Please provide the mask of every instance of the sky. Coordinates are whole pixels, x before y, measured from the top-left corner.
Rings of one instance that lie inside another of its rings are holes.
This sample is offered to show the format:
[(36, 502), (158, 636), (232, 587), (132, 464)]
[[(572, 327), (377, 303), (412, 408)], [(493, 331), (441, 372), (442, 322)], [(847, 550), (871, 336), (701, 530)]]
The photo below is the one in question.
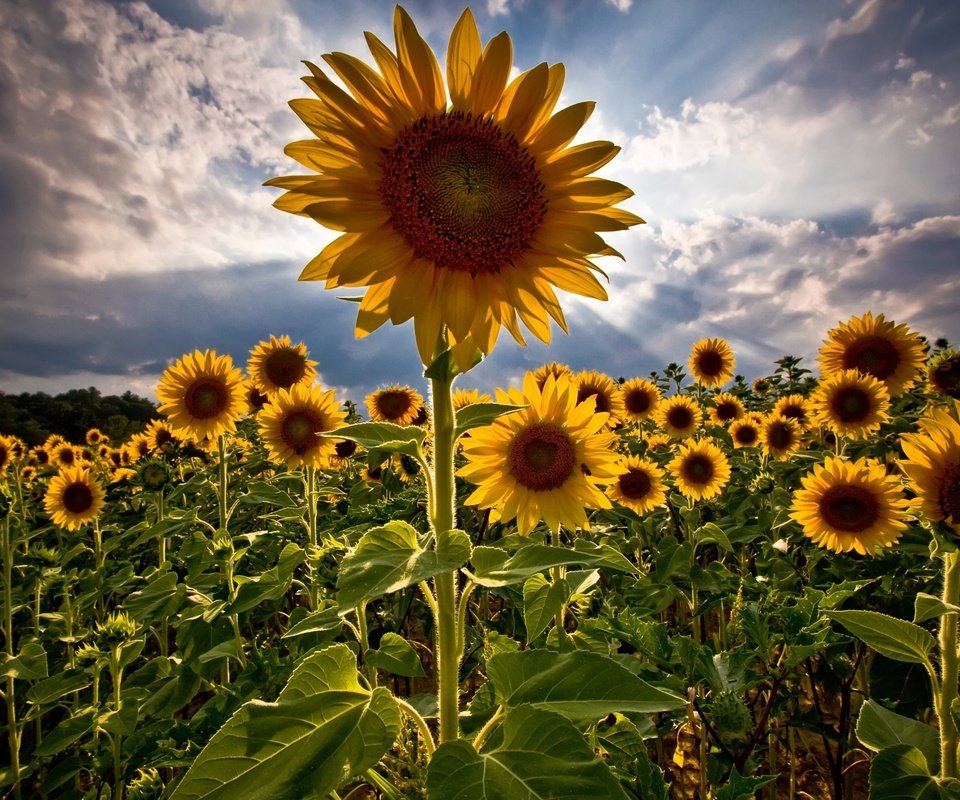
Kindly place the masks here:
[[(520, 348), (504, 333), (494, 352), (457, 385), (485, 389), (519, 383), (523, 372), (550, 360), (630, 379), (687, 359), (692, 343), (706, 336), (727, 339), (746, 378), (772, 373), (776, 359), (795, 354), (816, 371), (816, 352), (830, 328), (869, 309), (927, 336), (960, 341), (960, 3), (937, 0), (815, 0), (787, 3), (751, 0), (482, 0), (471, 6), (484, 41), (505, 29), (513, 39), (515, 71), (563, 61), (567, 75), (559, 107), (594, 99), (598, 107), (578, 140), (611, 140), (623, 149), (599, 174), (627, 184), (636, 194), (622, 204), (648, 223), (606, 238), (626, 259), (598, 259), (609, 278), (607, 303), (559, 293), (571, 332), (555, 331), (553, 343)], [(425, 388), (411, 325), (386, 326), (363, 340), (353, 338), (356, 305), (297, 277), (305, 264), (338, 234), (271, 207), (279, 191), (261, 186), (266, 178), (303, 171), (282, 153), (285, 143), (310, 136), (286, 102), (309, 95), (301, 62), (338, 50), (371, 61), (361, 32), (370, 30), (392, 45), (392, 3), (330, 0), (3, 0), (0, 17), (0, 390), (57, 392), (88, 386), (151, 397), (165, 367), (185, 353), (211, 347), (244, 365), (258, 341), (285, 334), (306, 344), (325, 384), (356, 403), (378, 386), (400, 383)], [(441, 60), (462, 3), (414, 0), (404, 5)]]

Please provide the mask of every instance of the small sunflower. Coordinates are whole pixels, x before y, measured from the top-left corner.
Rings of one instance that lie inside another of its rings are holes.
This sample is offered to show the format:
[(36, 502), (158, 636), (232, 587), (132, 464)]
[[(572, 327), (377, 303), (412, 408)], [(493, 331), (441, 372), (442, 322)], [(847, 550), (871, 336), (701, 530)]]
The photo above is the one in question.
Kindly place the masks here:
[(32, 484), (37, 477), (38, 472), (36, 467), (31, 465), (26, 465), (20, 468), (20, 480), (25, 486)]
[(669, 453), (674, 443), (674, 439), (669, 434), (661, 433), (655, 433), (647, 436), (644, 440), (646, 444), (646, 453), (653, 454), (660, 454)]
[(389, 464), (392, 472), (397, 476), (402, 483), (407, 484), (414, 484), (422, 475), (422, 470), (419, 463), (413, 458), (409, 456), (401, 454), (393, 454)]
[(607, 424), (611, 429), (623, 420), (625, 412), (624, 403), (621, 390), (617, 383), (610, 377), (597, 371), (585, 370), (576, 374), (574, 379), (578, 387), (577, 403), (581, 403), (589, 397), (593, 396), (596, 400), (596, 411), (609, 413)]
[(769, 456), (778, 460), (786, 460), (801, 447), (801, 440), (802, 430), (798, 420), (780, 416), (775, 413), (770, 413), (764, 420), (761, 426), (760, 441), (764, 452)]
[(895, 398), (913, 385), (925, 362), (925, 346), (918, 335), (909, 329), (908, 325), (885, 320), (883, 313), (874, 317), (870, 311), (860, 317), (854, 317), (828, 332), (827, 337), (819, 352), (819, 364), (824, 375), (831, 375), (852, 369), (872, 376), (884, 384), (890, 396)]
[(247, 379), (244, 383), (244, 396), (246, 401), (248, 414), (254, 414), (260, 411), (269, 401), (269, 396), (261, 392), (256, 383), (251, 379)]
[(359, 446), (354, 440), (343, 439), (341, 440), (335, 440), (334, 451), (329, 456), (329, 465), (332, 470), (345, 470), (352, 462), (353, 456), (358, 452)]
[(50, 434), (43, 444), (43, 447), (50, 451), (61, 445), (69, 444), (64, 437), (57, 434)]
[(666, 498), (663, 470), (650, 459), (632, 456), (625, 459), (621, 466), (623, 470), (612, 484), (605, 490), (608, 498), (642, 515), (663, 504)]
[(148, 439), (150, 451), (154, 453), (165, 453), (170, 451), (178, 443), (178, 438), (173, 428), (165, 420), (151, 420), (148, 424), (144, 432)]
[(730, 425), (729, 432), (735, 448), (746, 447), (760, 446), (760, 441), (762, 421), (762, 417), (754, 413), (749, 413)]
[(897, 542), (907, 525), (905, 519), (908, 503), (900, 490), (896, 476), (888, 475), (884, 466), (873, 460), (862, 458), (853, 463), (829, 456), (823, 465), (818, 465), (800, 481), (802, 488), (795, 492), (790, 516), (802, 526), (804, 535), (818, 545), (835, 552), (854, 551), (862, 555), (870, 555)]
[(927, 368), (927, 380), (930, 390), (949, 396), (955, 400), (960, 400), (960, 351), (950, 348), (940, 353), (933, 358)]
[(769, 378), (765, 377), (758, 377), (752, 381), (751, 387), (754, 393), (760, 396), (764, 395), (772, 389), (772, 384)]
[(62, 443), (50, 450), (50, 455), (51, 463), (59, 469), (78, 465), (80, 458), (79, 448), (69, 443)]
[(159, 411), (167, 416), (171, 426), (184, 434), (186, 438), (216, 440), (219, 435), (234, 432), (244, 408), (242, 372), (234, 366), (229, 355), (218, 355), (213, 349), (187, 354), (166, 369), (157, 388), (157, 394), (160, 401)]
[(282, 389), (288, 389), (297, 384), (311, 384), (317, 376), (316, 368), (317, 362), (309, 360), (306, 346), (302, 341), (294, 345), (288, 335), (277, 337), (271, 335), (269, 341), (261, 341), (251, 351), (247, 366), (247, 371), (256, 388), (265, 395), (270, 396)]
[(590, 175), (617, 155), (619, 148), (607, 141), (568, 146), (589, 116), (594, 104), (582, 103), (553, 114), (565, 75), (562, 65), (540, 64), (509, 81), (513, 46), (504, 32), (483, 46), (471, 11), (464, 11), (453, 30), (447, 52), (446, 88), (440, 64), (406, 12), (398, 5), (394, 17), (395, 53), (370, 32), (366, 34), (378, 71), (343, 53), (326, 54), (324, 60), (346, 87), (346, 91), (312, 63), (305, 82), (320, 99), (292, 101), (291, 106), (317, 138), (290, 144), (285, 151), (313, 174), (275, 178), (267, 184), (287, 191), (274, 206), (343, 232), (306, 267), (300, 279), (325, 281), (326, 288), (366, 287), (359, 310), (355, 334), (364, 337), (388, 321), (398, 325), (412, 318), (420, 357), (429, 365), (443, 330), (462, 369), (470, 368), (476, 350), (490, 354), (503, 327), (522, 345), (521, 324), (545, 343), (551, 338), (550, 319), (567, 330), (555, 288), (596, 299), (607, 299), (589, 256), (620, 255), (603, 241), (599, 232), (626, 229), (643, 221), (615, 205), (633, 194), (621, 184)]
[(427, 411), (422, 395), (411, 387), (395, 385), (374, 391), (365, 398), (365, 402), (370, 418), (377, 422), (388, 422), (400, 425), (409, 425), (414, 424), (422, 412)]
[(488, 403), (492, 400), (488, 393), (481, 393), (477, 390), (473, 389), (468, 390), (464, 389), (460, 389), (453, 392), (452, 401), (454, 412), (468, 406), (480, 403)]
[[(945, 521), (960, 532), (960, 422), (944, 408), (935, 408), (919, 421), (920, 432), (902, 435), (901, 440), (902, 448), (907, 458), (899, 463), (907, 478), (909, 487), (916, 494), (920, 512), (930, 521)], [(960, 410), (960, 406), (955, 406), (955, 413)]]
[(716, 424), (726, 426), (739, 419), (745, 415), (745, 408), (742, 401), (734, 395), (726, 392), (722, 392), (716, 394), (712, 399), (714, 404), (707, 410), (712, 421)]
[(552, 374), (557, 380), (563, 375), (573, 378), (574, 374), (572, 370), (568, 365), (558, 362), (549, 362), (536, 368), (533, 373), (536, 381), (539, 388), (542, 389), (548, 377)]
[(854, 370), (845, 370), (822, 378), (818, 387), (810, 399), (814, 417), (820, 425), (829, 429), (836, 434), (856, 439), (863, 438), (878, 430), (881, 424), (889, 419), (889, 395), (885, 385), (871, 375)]
[(11, 444), (10, 439), (6, 436), (0, 434), (0, 475), (4, 472), (13, 461)]
[(812, 423), (812, 415), (809, 400), (800, 394), (791, 394), (786, 396), (779, 398), (774, 405), (772, 412), (773, 415), (784, 417), (796, 420), (803, 430), (810, 428)]
[(145, 433), (139, 433), (133, 435), (128, 442), (124, 446), (128, 453), (130, 460), (131, 465), (148, 456), (152, 451), (151, 438)]
[(85, 435), (85, 440), (88, 445), (95, 446), (109, 440), (108, 439), (105, 434), (97, 428), (90, 428)]
[(675, 457), (668, 463), (668, 470), (675, 480), (677, 488), (686, 498), (693, 500), (708, 500), (718, 496), (729, 482), (731, 472), (728, 460), (724, 453), (709, 439), (682, 443)]
[(685, 395), (675, 395), (662, 401), (657, 407), (655, 419), (659, 427), (675, 438), (685, 438), (693, 435), (701, 425), (702, 419), (702, 411), (694, 399)]
[(691, 374), (696, 381), (707, 388), (722, 386), (733, 378), (735, 363), (734, 353), (726, 341), (719, 338), (707, 338), (698, 341), (693, 345), (688, 365)]
[(57, 526), (70, 530), (76, 530), (98, 518), (104, 506), (105, 493), (100, 485), (85, 468), (73, 467), (66, 467), (51, 479), (44, 498), (44, 504), (46, 512)]
[(383, 466), (381, 465), (376, 467), (371, 467), (365, 466), (361, 468), (360, 473), (361, 478), (364, 482), (372, 484), (380, 484), (382, 481)]
[(39, 467), (46, 467), (52, 463), (50, 453), (43, 445), (30, 449), (30, 456), (34, 459)]
[(516, 517), (519, 533), (527, 536), (541, 519), (555, 532), (561, 527), (589, 529), (585, 508), (611, 508), (602, 486), (616, 479), (619, 468), (614, 435), (605, 431), (608, 413), (596, 411), (593, 396), (577, 403), (577, 384), (565, 376), (557, 379), (550, 375), (541, 391), (532, 373), (527, 373), (522, 390), (497, 391), (498, 401), (527, 407), (497, 419), (491, 425), (471, 430), (471, 436), (463, 441), (463, 452), (468, 463), (456, 473), (478, 486), (465, 502), (484, 508), (495, 508), (506, 523)]
[(302, 466), (326, 467), (335, 451), (336, 440), (321, 435), (332, 431), (345, 424), (346, 412), (334, 398), (334, 390), (323, 391), (319, 386), (296, 384), (289, 389), (283, 389), (274, 394), (270, 404), (261, 411), (257, 419), (260, 435), (267, 448), (271, 461), (291, 467)]
[(658, 386), (651, 381), (641, 378), (634, 378), (624, 382), (621, 389), (624, 406), (624, 419), (630, 422), (639, 423), (651, 417), (655, 412), (662, 398), (661, 392)]

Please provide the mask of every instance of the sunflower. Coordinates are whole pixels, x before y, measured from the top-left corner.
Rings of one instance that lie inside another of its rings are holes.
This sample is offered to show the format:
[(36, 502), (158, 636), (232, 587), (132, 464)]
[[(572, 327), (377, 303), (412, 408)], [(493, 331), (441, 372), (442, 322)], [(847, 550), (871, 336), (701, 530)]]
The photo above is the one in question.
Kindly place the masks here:
[(244, 395), (246, 402), (248, 414), (254, 414), (260, 411), (269, 401), (269, 396), (261, 392), (254, 381), (248, 378), (244, 383)]
[(845, 370), (822, 378), (818, 387), (810, 399), (813, 414), (818, 423), (839, 435), (844, 435), (856, 439), (862, 438), (879, 429), (881, 423), (889, 419), (888, 409), (890, 404), (888, 391), (882, 383), (871, 375), (854, 370)]
[(216, 440), (221, 434), (234, 432), (244, 410), (243, 373), (234, 366), (229, 355), (218, 355), (213, 349), (187, 354), (165, 370), (157, 389), (157, 394), (161, 404), (158, 410), (167, 416), (171, 426), (184, 434), (184, 438)]
[(716, 394), (713, 398), (713, 404), (708, 410), (709, 416), (714, 423), (720, 425), (727, 425), (741, 418), (745, 415), (745, 408), (741, 400), (734, 395), (726, 392), (722, 392)]
[(388, 422), (400, 425), (407, 425), (414, 424), (422, 412), (426, 411), (422, 395), (411, 387), (395, 385), (374, 391), (365, 398), (365, 403), (371, 419), (377, 422)]
[(519, 532), (527, 536), (541, 518), (555, 533), (560, 527), (589, 529), (585, 508), (611, 508), (601, 486), (616, 480), (620, 470), (615, 436), (605, 430), (608, 414), (596, 411), (593, 395), (578, 403), (576, 383), (565, 376), (557, 379), (550, 375), (541, 391), (532, 373), (527, 373), (522, 390), (497, 391), (498, 402), (527, 406), (521, 410), (498, 418), (491, 425), (471, 430), (471, 436), (463, 441), (463, 452), (468, 463), (456, 473), (478, 486), (465, 502), (485, 508), (495, 508), (504, 523), (516, 518)]
[(552, 375), (556, 378), (565, 375), (572, 378), (574, 374), (572, 370), (568, 365), (558, 362), (549, 362), (536, 368), (533, 373), (538, 386), (542, 390), (548, 376)]
[(334, 451), (329, 456), (329, 465), (331, 469), (338, 470), (346, 469), (352, 463), (352, 458), (358, 451), (359, 445), (352, 440), (343, 439), (341, 440), (335, 440)]
[(622, 462), (622, 471), (617, 478), (606, 490), (607, 497), (641, 515), (646, 513), (663, 504), (666, 498), (663, 470), (649, 459), (632, 456)]
[(382, 481), (383, 466), (371, 467), (365, 466), (360, 469), (360, 477), (364, 482), (372, 484), (380, 484)]
[(502, 325), (523, 346), (520, 322), (544, 343), (550, 341), (550, 318), (567, 330), (554, 288), (598, 299), (607, 299), (589, 256), (617, 255), (596, 232), (627, 229), (643, 220), (614, 206), (633, 194), (624, 185), (589, 175), (611, 160), (620, 149), (606, 141), (567, 146), (592, 112), (594, 103), (580, 103), (552, 115), (565, 76), (562, 65), (540, 64), (507, 84), (512, 64), (512, 44), (504, 32), (483, 47), (471, 12), (466, 9), (453, 29), (447, 53), (448, 106), (440, 65), (406, 12), (398, 6), (394, 14), (395, 54), (371, 33), (365, 34), (379, 72), (343, 52), (324, 55), (324, 61), (348, 88), (345, 92), (314, 64), (304, 81), (320, 99), (292, 101), (291, 106), (317, 138), (290, 144), (284, 152), (317, 174), (275, 178), (266, 183), (287, 191), (274, 206), (344, 232), (306, 266), (300, 280), (324, 280), (328, 289), (343, 286), (368, 287), (360, 305), (355, 334), (365, 336), (389, 320), (397, 325), (413, 317), (417, 344), (424, 363), (431, 363), (442, 330), (446, 330), (460, 368), (469, 369), (476, 351), (492, 352)]
[(595, 397), (596, 403), (595, 408), (597, 412), (605, 412), (609, 414), (607, 422), (608, 427), (612, 428), (622, 421), (625, 413), (625, 408), (621, 390), (616, 381), (604, 374), (596, 371), (585, 370), (577, 373), (574, 379), (578, 387), (577, 402), (581, 403), (589, 397)]
[(811, 413), (809, 400), (800, 394), (791, 394), (778, 399), (773, 407), (772, 414), (778, 416), (784, 417), (796, 420), (802, 429), (807, 430), (811, 425)]
[(761, 433), (762, 419), (760, 415), (751, 412), (731, 424), (729, 432), (735, 448), (753, 446), (759, 446)]
[(654, 414), (661, 399), (661, 392), (658, 386), (651, 381), (641, 378), (634, 378), (622, 383), (621, 390), (624, 406), (624, 419), (630, 422), (640, 423)]
[(669, 453), (674, 441), (670, 434), (658, 433), (649, 435), (644, 439), (646, 446), (646, 453), (650, 454), (654, 453), (658, 454), (665, 453)]
[(655, 419), (658, 425), (674, 438), (684, 438), (692, 435), (699, 427), (702, 421), (702, 412), (699, 406), (692, 398), (685, 395), (676, 395), (662, 401), (657, 408)]
[(818, 465), (801, 480), (802, 489), (795, 491), (790, 516), (802, 526), (804, 535), (819, 545), (835, 552), (854, 551), (862, 555), (869, 555), (896, 542), (907, 527), (905, 519), (908, 502), (899, 488), (896, 476), (888, 475), (883, 465), (871, 459), (861, 458), (853, 463), (829, 456), (823, 465)]
[(277, 338), (271, 334), (269, 341), (261, 341), (251, 351), (247, 366), (247, 370), (251, 380), (259, 391), (265, 395), (270, 396), (282, 389), (287, 389), (297, 384), (311, 384), (317, 376), (316, 368), (317, 362), (309, 360), (306, 345), (302, 342), (293, 345), (288, 335)]
[(336, 440), (321, 436), (345, 424), (346, 412), (334, 398), (334, 389), (324, 391), (321, 387), (296, 384), (289, 389), (280, 390), (272, 398), (271, 403), (260, 412), (257, 419), (260, 435), (268, 450), (270, 459), (274, 462), (292, 467), (299, 466), (326, 467), (335, 451)]
[(9, 438), (3, 435), (0, 435), (0, 474), (2, 474), (13, 461), (11, 443)]
[(731, 473), (727, 457), (710, 439), (682, 443), (675, 457), (668, 463), (668, 469), (676, 482), (677, 489), (687, 498), (693, 500), (709, 500), (719, 495), (729, 481)]
[(108, 437), (101, 431), (97, 428), (90, 428), (85, 435), (85, 440), (88, 445), (95, 446), (100, 444), (108, 440)]
[(770, 379), (766, 377), (759, 377), (754, 379), (751, 385), (754, 393), (761, 396), (767, 393), (772, 387)]
[(930, 521), (945, 521), (960, 532), (960, 422), (944, 408), (935, 408), (919, 421), (921, 432), (902, 435), (901, 444), (907, 459), (900, 462), (900, 467), (907, 477), (909, 487), (916, 494), (920, 512)]
[(31, 484), (37, 478), (37, 467), (30, 465), (26, 465), (20, 468), (20, 480), (25, 485)]
[(30, 449), (30, 457), (35, 459), (38, 467), (45, 467), (51, 464), (51, 459), (49, 451), (43, 446), (40, 446)]
[(173, 428), (165, 420), (151, 420), (143, 433), (148, 437), (150, 451), (154, 453), (161, 452), (168, 452), (178, 443), (178, 438)]
[(779, 460), (786, 460), (795, 452), (800, 449), (802, 429), (799, 423), (795, 419), (779, 416), (774, 412), (767, 416), (762, 423), (760, 433), (760, 441), (764, 452), (769, 456)]
[(486, 393), (481, 393), (477, 390), (473, 389), (469, 390), (461, 389), (454, 392), (452, 398), (452, 403), (455, 412), (467, 406), (482, 403), (489, 403), (491, 399), (490, 395)]
[(65, 438), (57, 434), (50, 434), (43, 444), (43, 447), (50, 451), (61, 445), (68, 444)]
[(409, 456), (401, 454), (393, 454), (389, 463), (390, 468), (394, 475), (404, 484), (412, 484), (416, 482), (419, 477), (422, 477), (422, 470), (418, 462), (413, 458)]
[(58, 445), (50, 451), (50, 459), (52, 464), (59, 469), (70, 467), (77, 465), (79, 461), (79, 449), (73, 445), (65, 442)]
[(733, 351), (725, 340), (717, 338), (705, 338), (693, 344), (688, 364), (689, 370), (696, 381), (706, 387), (719, 387), (731, 380), (734, 373), (735, 359)]
[(931, 390), (948, 396), (956, 400), (960, 400), (960, 351), (951, 348), (945, 350), (932, 359), (927, 369), (927, 379), (928, 385)]
[(91, 475), (88, 469), (76, 467), (66, 467), (52, 478), (45, 494), (44, 503), (46, 512), (57, 526), (70, 530), (75, 530), (97, 519), (104, 505), (105, 494), (101, 486)]
[(819, 363), (823, 374), (830, 375), (853, 369), (872, 376), (884, 384), (891, 397), (897, 397), (914, 384), (917, 376), (925, 361), (925, 346), (918, 335), (909, 329), (907, 325), (885, 320), (883, 313), (874, 317), (870, 311), (860, 317), (854, 317), (828, 332), (828, 338), (819, 350)]

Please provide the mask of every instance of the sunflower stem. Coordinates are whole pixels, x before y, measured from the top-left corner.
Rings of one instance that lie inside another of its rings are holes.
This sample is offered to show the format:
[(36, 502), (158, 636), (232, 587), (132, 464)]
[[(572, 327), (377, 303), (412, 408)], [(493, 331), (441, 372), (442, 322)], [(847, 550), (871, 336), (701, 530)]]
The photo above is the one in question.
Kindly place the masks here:
[[(942, 615), (940, 622), (939, 640), (941, 675), (940, 690), (937, 699), (937, 713), (940, 725), (941, 769), (940, 775), (944, 778), (957, 778), (960, 771), (958, 767), (958, 728), (952, 710), (952, 704), (958, 696), (958, 613), (953, 611), (948, 611)], [(942, 600), (948, 607), (957, 605), (960, 600), (960, 552), (944, 552), (944, 578)]]
[[(434, 581), (436, 604), (436, 662), (439, 717), (439, 740), (440, 744), (459, 738), (459, 669), (462, 652), (457, 618), (458, 604), (456, 572), (449, 572), (435, 576)], [(429, 513), (436, 548), (439, 544), (442, 536), (454, 528), (455, 520), (454, 435), (455, 420), (452, 399), (453, 377), (431, 378), (434, 448), (432, 476), (433, 489)]]
[(316, 471), (315, 466), (307, 466), (305, 475), (307, 508), (307, 524), (309, 549), (308, 554), (309, 600), (311, 611), (316, 611), (318, 606), (319, 593), (317, 577), (317, 567), (315, 555), (318, 544), (317, 537), (317, 508)]
[[(13, 609), (12, 586), (13, 558), (13, 544), (11, 533), (10, 518), (8, 514), (4, 519), (4, 527), (2, 541), (4, 623), (5, 650), (8, 660), (14, 659), (13, 632)], [(16, 716), (16, 703), (14, 677), (9, 673), (6, 677), (6, 689), (4, 696), (6, 704), (10, 767), (14, 777), (13, 789), (15, 798), (19, 800), (21, 795), (19, 749), (20, 745), (20, 728)]]

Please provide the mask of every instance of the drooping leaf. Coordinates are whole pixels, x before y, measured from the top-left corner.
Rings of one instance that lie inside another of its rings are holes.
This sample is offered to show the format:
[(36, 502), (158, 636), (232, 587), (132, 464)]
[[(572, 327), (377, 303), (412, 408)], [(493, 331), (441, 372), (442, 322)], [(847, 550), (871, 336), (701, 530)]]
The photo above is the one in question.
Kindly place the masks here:
[(896, 660), (911, 663), (924, 663), (936, 642), (932, 634), (915, 624), (890, 616), (876, 612), (855, 610), (847, 611), (828, 611), (824, 613), (828, 618), (838, 621), (849, 632), (886, 657)]
[(550, 582), (542, 575), (538, 573), (528, 578), (523, 584), (523, 610), (528, 642), (532, 642), (543, 632), (570, 597), (570, 590), (568, 582), (562, 578), (555, 582)]
[(55, 755), (71, 745), (93, 728), (97, 710), (91, 707), (75, 713), (61, 722), (48, 734), (44, 738), (42, 742), (33, 752), (35, 757), (45, 757)]
[(533, 542), (522, 545), (512, 556), (501, 547), (482, 546), (474, 548), (471, 560), (472, 569), (469, 573), (472, 580), (481, 585), (493, 588), (505, 586), (522, 582), (531, 576), (556, 566), (567, 565), (605, 566), (626, 571), (635, 571), (636, 567), (615, 550), (594, 545), (591, 549), (557, 547)]
[(38, 680), (48, 677), (47, 655), (43, 646), (35, 642), (31, 642), (23, 645), (16, 657), (8, 658), (0, 663), (0, 675), (7, 675), (17, 678), (28, 680)]
[(920, 721), (903, 716), (887, 709), (872, 700), (867, 700), (861, 708), (856, 727), (857, 738), (866, 747), (876, 752), (895, 745), (904, 744), (912, 745), (921, 751), (933, 772), (938, 771), (940, 758), (939, 747), (939, 739), (936, 729)]
[(870, 771), (868, 800), (957, 800), (960, 796), (960, 782), (954, 779), (941, 782), (931, 775), (926, 759), (920, 750), (908, 744), (900, 744), (882, 750), (872, 759)]
[(341, 618), (338, 607), (334, 605), (308, 614), (293, 625), (282, 635), (281, 639), (289, 639), (307, 634), (320, 633), (337, 629), (343, 624)]
[(369, 450), (379, 450), (397, 452), (416, 457), (420, 454), (420, 447), (426, 438), (426, 430), (418, 426), (404, 426), (383, 422), (371, 422), (367, 423), (358, 423), (341, 427), (324, 435), (329, 438), (348, 439), (356, 442)]
[(424, 670), (419, 657), (410, 643), (398, 634), (391, 632), (384, 634), (377, 649), (368, 651), (366, 655), (366, 661), (370, 665), (394, 674), (406, 677), (421, 677), (426, 674)]
[(952, 604), (946, 604), (939, 597), (922, 592), (916, 594), (915, 603), (915, 613), (913, 623), (919, 623), (933, 618), (940, 617), (947, 612), (960, 612), (960, 607)]

